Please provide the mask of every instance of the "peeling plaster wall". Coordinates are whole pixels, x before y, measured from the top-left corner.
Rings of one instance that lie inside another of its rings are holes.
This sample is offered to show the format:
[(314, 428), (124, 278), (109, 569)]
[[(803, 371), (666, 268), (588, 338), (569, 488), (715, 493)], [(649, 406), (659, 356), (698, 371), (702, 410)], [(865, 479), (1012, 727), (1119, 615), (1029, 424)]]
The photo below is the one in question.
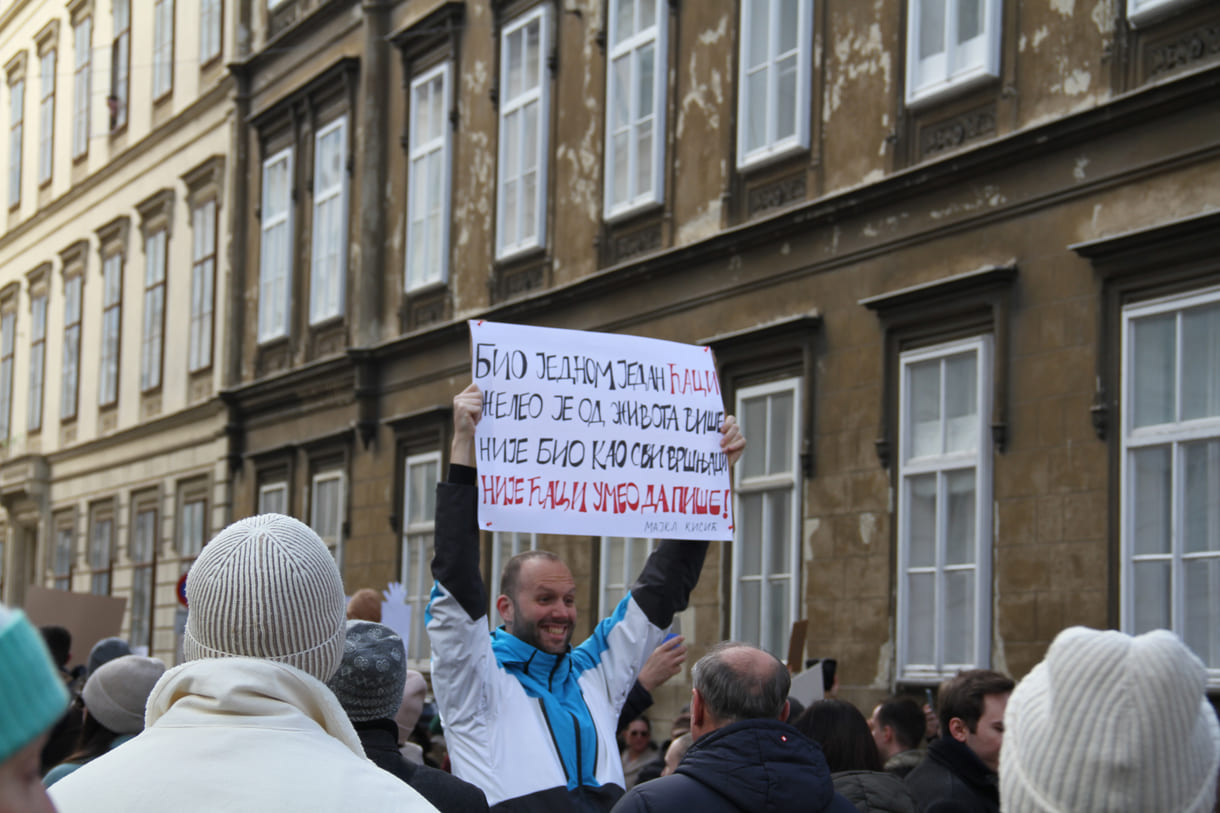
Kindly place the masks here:
[(1046, 3), (1024, 3), (1021, 8), (1017, 51), (1016, 103), (1019, 111), (1019, 127), (1026, 127), (1076, 111), (1097, 106), (1111, 98), (1111, 65), (1106, 56), (1113, 44), (1117, 13), (1114, 0), (1050, 0)]

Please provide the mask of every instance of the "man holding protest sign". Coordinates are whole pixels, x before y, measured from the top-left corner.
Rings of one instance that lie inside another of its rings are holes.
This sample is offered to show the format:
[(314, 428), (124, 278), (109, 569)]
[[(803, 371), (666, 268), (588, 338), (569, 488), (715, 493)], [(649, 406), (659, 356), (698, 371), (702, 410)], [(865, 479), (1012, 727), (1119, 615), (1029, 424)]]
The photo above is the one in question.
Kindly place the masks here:
[[(574, 648), (570, 642), (576, 619), (575, 582), (569, 568), (555, 555), (535, 550), (516, 556), (505, 567), (495, 608), (504, 624), (489, 635), (483, 616), (487, 603), (479, 570), (479, 531), (475, 428), (484, 414), (484, 394), (473, 384), (454, 398), (454, 433), (448, 482), (438, 484), (433, 572), (436, 581), (428, 611), (427, 629), (433, 646), (432, 677), (455, 774), (481, 787), (494, 810), (609, 810), (624, 792), (622, 769), (614, 737), (619, 710), (645, 659), (660, 643), (676, 612), (684, 609), (701, 570), (708, 543), (704, 541), (663, 541), (646, 563), (637, 583), (588, 640)], [(719, 447), (728, 468), (742, 455), (746, 441), (731, 415), (721, 422)]]

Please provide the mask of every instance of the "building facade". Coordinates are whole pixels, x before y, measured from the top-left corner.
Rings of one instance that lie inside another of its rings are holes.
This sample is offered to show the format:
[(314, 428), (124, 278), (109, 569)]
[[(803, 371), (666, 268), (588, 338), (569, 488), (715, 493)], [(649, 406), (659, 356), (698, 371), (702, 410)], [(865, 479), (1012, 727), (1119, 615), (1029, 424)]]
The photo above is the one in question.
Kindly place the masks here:
[[(421, 623), (430, 583), (432, 485), (447, 466), (450, 398), (469, 381), (468, 318), (646, 335), (713, 347), (728, 408), (739, 416), (751, 445), (736, 474), (738, 539), (713, 547), (683, 627), (696, 656), (717, 639), (740, 638), (786, 656), (793, 622), (808, 619), (807, 655), (837, 657), (845, 696), (864, 705), (894, 689), (933, 686), (965, 665), (1024, 675), (1063, 626), (1175, 629), (1199, 654), (1220, 684), (1220, 251), (1220, 8), (1205, 0), (874, 2), (791, 0), (240, 0), (224, 18), (232, 82), (227, 244), (215, 311), (225, 325), (218, 411), (190, 424), (206, 435), (210, 521), (275, 509), (309, 521), (333, 548), (349, 591), (402, 580), (415, 617), (409, 657), (425, 669), (429, 650)], [(542, 545), (564, 555), (579, 581), (582, 631), (630, 585), (650, 540), (488, 535), (483, 552), (485, 575), (519, 549)], [(101, 283), (85, 287), (95, 325), (103, 314)], [(73, 499), (84, 513), (104, 487), (80, 485)], [(662, 693), (662, 713), (684, 702), (676, 685)]]
[(175, 588), (180, 576), (229, 511), (224, 404), (220, 399), (227, 339), (218, 307), (227, 295), (226, 218), (230, 197), (233, 81), (226, 68), (236, 38), (223, 0), (78, 0), (69, 4), (15, 0), (0, 10), (0, 60), (6, 68), (6, 210), (0, 244), (3, 368), (0, 372), (0, 498), (5, 510), (2, 595), (5, 603), (22, 604), (27, 584), (127, 598), (123, 633), (134, 645), (173, 663), (181, 614)]

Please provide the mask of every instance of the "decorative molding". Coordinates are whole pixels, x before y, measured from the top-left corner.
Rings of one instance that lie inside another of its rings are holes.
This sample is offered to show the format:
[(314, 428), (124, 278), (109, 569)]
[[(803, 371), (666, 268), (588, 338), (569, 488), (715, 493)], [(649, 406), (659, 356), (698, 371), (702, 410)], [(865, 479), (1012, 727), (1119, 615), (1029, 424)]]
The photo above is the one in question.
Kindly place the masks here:
[(85, 272), (89, 250), (89, 242), (86, 238), (74, 242), (60, 252), (62, 267), (61, 274), (66, 277)]
[(225, 156), (221, 154), (214, 154), (193, 168), (182, 174), (181, 179), (186, 187), (188, 204), (192, 208), (209, 199), (215, 199), (218, 207), (222, 205), (224, 182)]
[(405, 296), (400, 318), (401, 328), (405, 333), (442, 323), (449, 318), (451, 299), (449, 288), (443, 286), (416, 293), (410, 293)]
[(39, 31), (35, 36), (35, 41), (37, 45), (37, 50), (40, 58), (53, 49), (58, 52), (58, 48), (60, 21), (59, 18), (53, 18), (50, 22)]
[(130, 229), (130, 218), (126, 215), (121, 215), (94, 231), (99, 239), (99, 249), (103, 257), (117, 253), (127, 257), (128, 238)]
[(46, 293), (49, 282), (52, 269), (52, 263), (48, 261), (42, 263), (26, 274), (28, 288), (32, 297), (33, 296)]
[(28, 57), (28, 53), (25, 49), (21, 49), (5, 66), (5, 71), (7, 84), (11, 86), (19, 81), (23, 81), (26, 77)]
[(610, 240), (610, 264), (615, 265), (633, 258), (656, 251), (662, 248), (663, 244), (661, 223), (659, 221), (621, 235), (613, 235)]
[(136, 209), (141, 221), (140, 226), (142, 235), (146, 240), (150, 234), (163, 229), (169, 234), (172, 230), (173, 216), (173, 207), (175, 196), (173, 189), (168, 187), (160, 190), (136, 205)]
[(1206, 61), (1220, 57), (1220, 22), (1202, 25), (1177, 35), (1165, 41), (1150, 41), (1144, 45), (1143, 60), (1145, 81), (1157, 79), (1167, 74), (1185, 69)]
[(925, 125), (921, 124), (917, 127), (918, 153), (922, 160), (957, 148), (979, 139), (994, 135), (996, 131), (996, 105), (992, 103), (982, 108), (976, 109), (948, 119)]
[(752, 218), (760, 214), (805, 200), (807, 193), (806, 172), (802, 170), (795, 174), (749, 189), (747, 193), (747, 217)]
[(524, 295), (541, 291), (546, 287), (550, 264), (549, 258), (539, 257), (532, 261), (502, 266), (494, 270), (489, 281), (489, 292), (493, 302), (498, 303), (514, 299)]

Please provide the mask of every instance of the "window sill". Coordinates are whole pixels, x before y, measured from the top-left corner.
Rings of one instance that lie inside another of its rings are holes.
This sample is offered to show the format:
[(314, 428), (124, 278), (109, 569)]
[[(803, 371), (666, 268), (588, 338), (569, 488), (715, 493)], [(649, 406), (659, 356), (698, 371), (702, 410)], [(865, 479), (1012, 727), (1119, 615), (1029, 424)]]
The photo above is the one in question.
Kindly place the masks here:
[(809, 145), (794, 141), (788, 143), (767, 148), (750, 156), (740, 157), (736, 170), (742, 174), (748, 174), (809, 151)]
[(611, 211), (605, 211), (603, 217), (604, 222), (610, 226), (620, 225), (637, 217), (641, 217), (664, 208), (664, 201), (658, 200), (648, 200), (642, 202), (620, 207)]
[(972, 71), (947, 79), (915, 92), (908, 91), (905, 105), (908, 110), (918, 113), (993, 82), (999, 82), (999, 76), (982, 68), (978, 68)]

